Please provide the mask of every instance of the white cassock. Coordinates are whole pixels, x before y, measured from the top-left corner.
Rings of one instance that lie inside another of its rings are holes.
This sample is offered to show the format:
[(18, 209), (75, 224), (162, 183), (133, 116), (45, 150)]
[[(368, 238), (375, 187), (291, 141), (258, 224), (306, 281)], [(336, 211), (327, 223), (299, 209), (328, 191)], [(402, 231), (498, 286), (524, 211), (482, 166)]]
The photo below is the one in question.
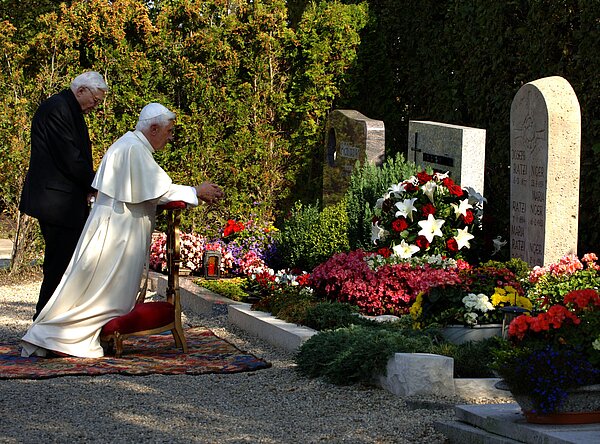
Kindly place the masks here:
[(109, 148), (102, 161), (92, 185), (98, 192), (96, 201), (89, 216), (73, 256), (61, 281), (51, 298), (22, 339), (22, 356), (45, 356), (48, 349), (80, 357), (102, 357), (103, 351), (99, 339), (101, 328), (112, 319), (130, 312), (134, 307), (149, 250), (157, 205), (173, 201), (182, 200), (191, 205), (198, 205), (195, 188), (173, 184), (168, 175), (153, 159), (153, 148), (141, 131), (127, 132)]

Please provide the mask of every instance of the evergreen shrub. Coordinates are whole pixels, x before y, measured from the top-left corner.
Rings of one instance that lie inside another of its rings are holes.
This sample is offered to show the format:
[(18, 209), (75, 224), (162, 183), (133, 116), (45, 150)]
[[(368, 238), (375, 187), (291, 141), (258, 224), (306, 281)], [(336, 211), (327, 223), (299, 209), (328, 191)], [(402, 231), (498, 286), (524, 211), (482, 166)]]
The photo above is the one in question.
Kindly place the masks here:
[(402, 154), (398, 154), (386, 160), (380, 167), (367, 162), (361, 165), (357, 165), (352, 174), (346, 197), (347, 202), (346, 209), (348, 217), (348, 238), (350, 249), (359, 249), (371, 250), (373, 246), (371, 239), (371, 223), (374, 215), (373, 211), (376, 202), (387, 190), (392, 184), (396, 184), (417, 173), (417, 166), (411, 162), (406, 162)]
[(363, 323), (363, 318), (358, 316), (358, 307), (350, 304), (337, 302), (321, 302), (309, 308), (306, 312), (303, 325), (320, 331), (346, 327), (351, 325)]
[(335, 254), (349, 249), (347, 233), (348, 227), (348, 220), (345, 200), (340, 203), (327, 207), (321, 212), (318, 205), (297, 203), (292, 208), (290, 217), (283, 224), (276, 243), (277, 254), (282, 268), (296, 268), (309, 271)]
[(348, 385), (356, 383), (372, 383), (374, 375), (385, 373), (388, 360), (395, 352), (427, 352), (433, 347), (433, 337), (421, 333), (417, 334), (409, 330), (399, 330), (382, 327), (371, 327), (353, 325), (349, 327), (325, 331), (313, 336), (302, 345), (296, 357), (297, 368), (300, 374), (309, 377), (322, 377), (329, 382), (340, 385)]

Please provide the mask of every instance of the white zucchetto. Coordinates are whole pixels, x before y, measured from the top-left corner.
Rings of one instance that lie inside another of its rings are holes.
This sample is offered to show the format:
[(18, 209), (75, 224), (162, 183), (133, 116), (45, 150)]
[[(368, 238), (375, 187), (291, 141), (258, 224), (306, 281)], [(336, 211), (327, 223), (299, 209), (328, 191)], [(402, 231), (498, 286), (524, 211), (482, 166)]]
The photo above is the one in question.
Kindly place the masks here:
[(140, 113), (139, 118), (140, 121), (144, 120), (148, 120), (157, 117), (161, 115), (167, 115), (171, 113), (166, 107), (158, 103), (150, 103), (143, 108)]

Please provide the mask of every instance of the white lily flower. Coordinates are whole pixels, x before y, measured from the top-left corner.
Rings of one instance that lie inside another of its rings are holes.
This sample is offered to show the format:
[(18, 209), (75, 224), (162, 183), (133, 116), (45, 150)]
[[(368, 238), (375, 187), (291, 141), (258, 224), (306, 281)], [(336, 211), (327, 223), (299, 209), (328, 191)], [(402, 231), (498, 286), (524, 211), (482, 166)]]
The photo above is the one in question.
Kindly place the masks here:
[(392, 184), (388, 189), (389, 196), (391, 194), (399, 196), (405, 191), (405, 184), (401, 183), (397, 183), (399, 184)]
[(468, 199), (463, 199), (465, 200), (460, 201), (460, 205), (459, 205), (452, 203), (451, 205), (453, 208), (457, 217), (460, 215), (465, 216), (468, 209), (472, 209), (474, 207), (470, 204)]
[(488, 200), (485, 198), (471, 187), (466, 187), (466, 189), (468, 193), (469, 198), (469, 202), (474, 205), (484, 206), (482, 205)]
[(442, 219), (435, 219), (433, 215), (429, 213), (427, 220), (417, 222), (422, 229), (417, 234), (424, 236), (430, 244), (433, 240), (433, 236), (438, 236), (442, 237), (443, 233), (441, 232), (441, 228), (446, 221)]
[(458, 229), (458, 234), (453, 238), (456, 240), (457, 244), (459, 250), (463, 248), (463, 247), (470, 248), (470, 244), (469, 241), (474, 238), (474, 236), (468, 232), (468, 227), (463, 228), (465, 229)]
[(402, 202), (396, 202), (395, 206), (399, 210), (395, 213), (395, 217), (400, 217), (400, 216), (409, 218), (412, 222), (412, 212), (416, 212), (417, 210), (413, 203), (418, 199), (416, 197), (411, 199), (406, 199)]
[(385, 232), (385, 230), (380, 227), (379, 228), (378, 222), (374, 222), (376, 223), (372, 223), (372, 227), (371, 242), (374, 243), (378, 240), (382, 238)]
[(406, 243), (403, 239), (399, 245), (395, 245), (392, 249), (395, 255), (403, 259), (407, 259), (413, 256), (412, 255), (420, 250), (418, 246)]
[(437, 188), (438, 187), (434, 180), (430, 180), (421, 187), (421, 188), (426, 196), (428, 197), (432, 204), (433, 202), (434, 204), (434, 195)]
[(441, 181), (449, 177), (449, 171), (444, 172), (446, 173), (442, 173), (438, 172), (434, 173), (434, 178)]

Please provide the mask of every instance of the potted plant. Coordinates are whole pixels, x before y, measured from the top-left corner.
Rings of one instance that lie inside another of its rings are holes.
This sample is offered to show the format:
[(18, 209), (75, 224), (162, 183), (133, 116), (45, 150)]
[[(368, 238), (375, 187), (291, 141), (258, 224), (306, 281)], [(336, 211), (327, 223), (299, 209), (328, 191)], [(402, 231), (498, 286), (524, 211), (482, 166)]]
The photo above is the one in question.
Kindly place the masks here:
[(555, 304), (536, 316), (521, 315), (511, 322), (508, 332), (508, 342), (495, 352), (496, 356), (494, 367), (521, 407), (528, 421), (538, 423), (573, 423), (600, 422), (600, 297), (596, 289), (571, 290), (565, 295), (561, 304)]
[(450, 342), (457, 343), (480, 340), (493, 336), (498, 336), (502, 334), (502, 326), (505, 316), (504, 307), (515, 307), (529, 312), (532, 306), (514, 273), (506, 268), (485, 265), (479, 267), (465, 268), (460, 271), (458, 284), (438, 286), (418, 295), (410, 311), (415, 327), (421, 328), (431, 326), (440, 327), (442, 335)]

